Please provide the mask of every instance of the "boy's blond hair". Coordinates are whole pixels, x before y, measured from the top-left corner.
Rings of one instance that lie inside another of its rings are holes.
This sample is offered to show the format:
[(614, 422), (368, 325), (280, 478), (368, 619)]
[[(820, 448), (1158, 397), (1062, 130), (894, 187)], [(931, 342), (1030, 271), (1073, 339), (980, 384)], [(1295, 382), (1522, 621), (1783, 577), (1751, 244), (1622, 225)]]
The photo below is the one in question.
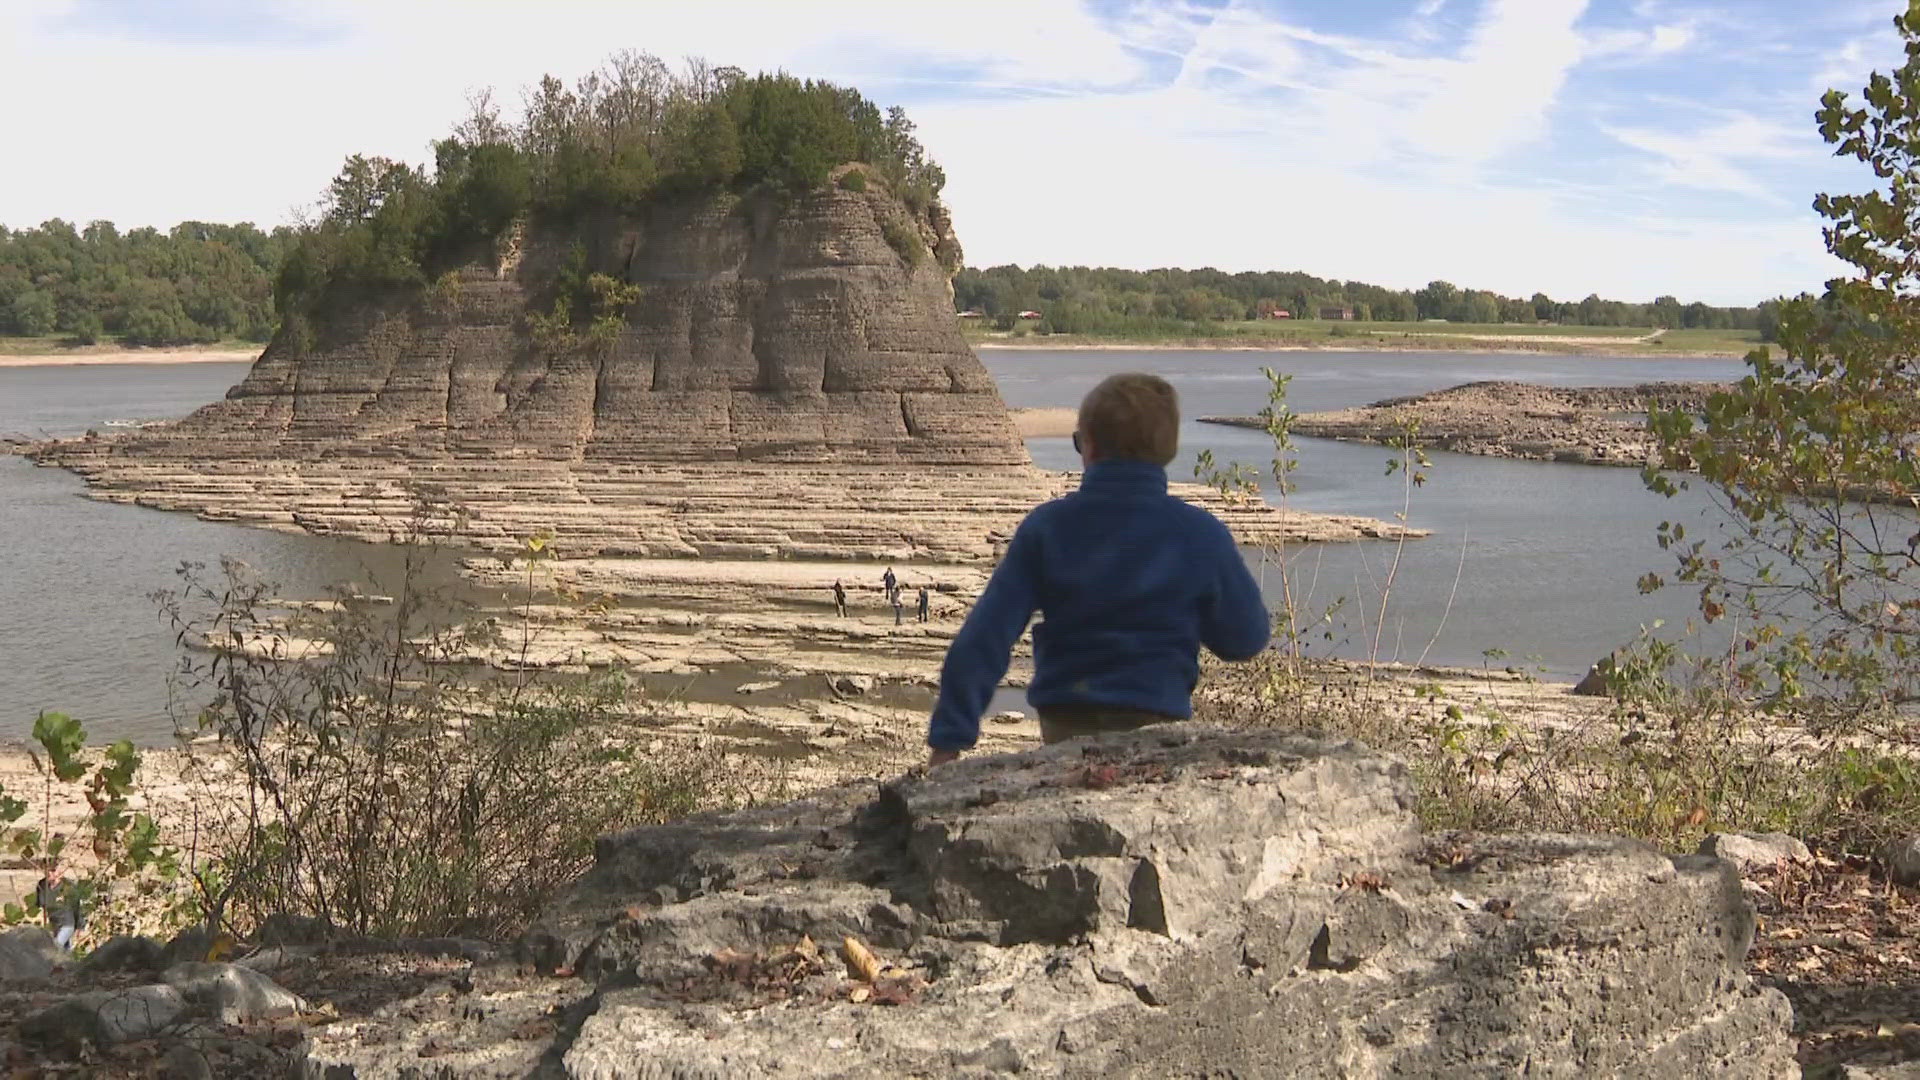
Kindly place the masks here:
[(1157, 376), (1141, 373), (1123, 373), (1108, 377), (1087, 394), (1080, 407), (1077, 424), (1082, 437), (1089, 440), (1099, 460), (1124, 459), (1148, 462), (1165, 467), (1172, 462), (1177, 454), (1179, 415), (1177, 395), (1171, 385)]

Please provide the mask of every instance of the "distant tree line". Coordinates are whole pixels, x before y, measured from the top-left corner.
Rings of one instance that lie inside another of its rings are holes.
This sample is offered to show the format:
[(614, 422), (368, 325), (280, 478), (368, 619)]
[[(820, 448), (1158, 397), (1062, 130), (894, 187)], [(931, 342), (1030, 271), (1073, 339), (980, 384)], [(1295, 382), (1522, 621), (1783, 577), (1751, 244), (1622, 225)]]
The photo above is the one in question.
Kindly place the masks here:
[(295, 231), (284, 226), (268, 234), (250, 224), (228, 225), (185, 222), (164, 233), (148, 227), (121, 234), (112, 222), (96, 221), (81, 229), (57, 218), (32, 229), (12, 230), (0, 225), (0, 334), (33, 337), (60, 335), (83, 345), (111, 336), (131, 345), (174, 345), (236, 338), (264, 342), (275, 328), (272, 280)]
[(1300, 272), (1224, 272), (1208, 268), (1139, 271), (1111, 268), (998, 266), (985, 269), (963, 268), (954, 281), (956, 310), (979, 311), (1001, 329), (1012, 328), (1020, 311), (1038, 311), (1048, 331), (1058, 333), (1164, 332), (1223, 322), (1266, 318), (1280, 310), (1295, 318), (1314, 318), (1325, 308), (1352, 309), (1354, 319), (1386, 321), (1444, 320), (1469, 323), (1567, 323), (1580, 325), (1759, 330), (1768, 341), (1777, 325), (1777, 301), (1750, 307), (1715, 307), (1664, 296), (1647, 305), (1590, 297), (1576, 302), (1556, 301), (1539, 292), (1524, 300), (1436, 281), (1418, 290), (1395, 290), (1359, 282), (1322, 279)]
[(550, 75), (529, 92), (519, 120), (505, 120), (488, 93), (472, 99), (470, 113), (448, 138), (435, 142), (431, 169), (382, 158), (350, 157), (329, 188), (318, 220), (302, 231), (280, 271), (275, 292), (283, 316), (298, 317), (333, 302), (395, 296), (427, 286), (440, 274), (496, 247), (518, 221), (565, 227), (591, 212), (634, 210), (657, 198), (768, 186), (801, 191), (824, 184), (838, 165), (862, 161), (869, 171), (845, 187), (878, 179), (916, 211), (928, 208), (944, 185), (944, 175), (914, 136), (914, 125), (898, 107), (884, 113), (855, 90), (780, 73), (755, 75), (694, 60), (678, 71), (645, 53), (622, 52), (570, 87)]

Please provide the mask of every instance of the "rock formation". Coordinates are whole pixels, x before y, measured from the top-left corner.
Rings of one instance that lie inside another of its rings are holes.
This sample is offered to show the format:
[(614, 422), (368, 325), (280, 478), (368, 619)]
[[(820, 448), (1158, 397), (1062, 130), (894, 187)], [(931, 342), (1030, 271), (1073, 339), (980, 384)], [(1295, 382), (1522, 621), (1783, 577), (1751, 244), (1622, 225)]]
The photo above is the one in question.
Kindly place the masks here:
[[(405, 307), (350, 306), (303, 335), (284, 331), (227, 397), (170, 426), (42, 448), (39, 457), (81, 471), (99, 497), (271, 527), (385, 539), (423, 496), (461, 505), (475, 545), (510, 548), (542, 528), (558, 531), (569, 554), (769, 558), (908, 558), (955, 562), (989, 557), (1023, 512), (1066, 485), (1033, 469), (990, 376), (967, 347), (952, 316), (947, 267), (959, 257), (943, 211), (917, 216), (876, 185), (858, 193), (833, 187), (785, 197), (762, 193), (658, 204), (638, 216), (604, 217), (565, 235), (531, 235), (498, 265), (466, 267)], [(642, 289), (610, 345), (556, 347), (529, 332), (528, 311), (549, 311), (554, 284), (576, 260)], [(1377, 521), (1324, 522), (1214, 501), (1248, 538), (1351, 538), (1394, 531)]]
[[(321, 328), (311, 350), (298, 350), (283, 334), (224, 401), (201, 410), (167, 433), (215, 448), (298, 461), (359, 456), (529, 458), (613, 464), (734, 461), (896, 463), (976, 467), (1020, 466), (1027, 460), (991, 380), (952, 322), (946, 272), (928, 250), (950, 242), (881, 192), (825, 190), (787, 200), (767, 194), (659, 204), (640, 216), (601, 218), (566, 236), (534, 236), (503, 269), (470, 267), (420, 305), (397, 314), (361, 311)], [(524, 317), (578, 249), (587, 270), (615, 275), (642, 288), (619, 336), (607, 348), (543, 349), (530, 340)], [(905, 253), (890, 245), (888, 234), (912, 237)]]
[[(1654, 447), (1644, 419), (1648, 410), (1682, 408), (1698, 411), (1708, 394), (1723, 387), (1707, 383), (1657, 383), (1612, 387), (1558, 387), (1503, 381), (1468, 383), (1424, 395), (1383, 400), (1364, 407), (1303, 414), (1294, 419), (1295, 434), (1360, 442), (1389, 443), (1401, 437), (1407, 421), (1417, 421), (1419, 444), (1462, 453), (1576, 463), (1642, 467)], [(1209, 422), (1263, 428), (1258, 418), (1205, 418)]]
[(1708, 856), (1669, 857), (1636, 842), (1592, 837), (1420, 835), (1404, 770), (1352, 743), (1179, 725), (970, 760), (882, 785), (848, 784), (795, 803), (636, 831), (602, 841), (595, 867), (520, 944), (524, 962), (557, 978), (501, 967), (313, 1034), (302, 1050), (306, 1077), (493, 1076), (644, 1077), (1067, 1076), (1794, 1076), (1786, 1000), (1751, 983), (1741, 968), (1755, 925), (1731, 865)]

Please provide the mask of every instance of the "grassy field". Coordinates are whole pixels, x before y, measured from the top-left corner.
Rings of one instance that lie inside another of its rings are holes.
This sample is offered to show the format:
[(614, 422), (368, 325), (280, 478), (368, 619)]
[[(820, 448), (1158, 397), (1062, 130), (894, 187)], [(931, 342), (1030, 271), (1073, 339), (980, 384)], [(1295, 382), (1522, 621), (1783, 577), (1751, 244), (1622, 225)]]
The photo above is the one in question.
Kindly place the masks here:
[[(105, 340), (90, 346), (75, 345), (66, 336), (30, 337), (0, 335), (0, 356), (35, 356), (88, 355), (118, 353), (138, 350), (115, 341)], [(260, 343), (237, 340), (228, 340), (207, 344), (173, 347), (201, 351), (233, 351), (237, 353), (258, 352), (264, 346)]]
[(1725, 330), (1681, 330), (1669, 330), (1658, 341), (1651, 343), (1650, 351), (1677, 353), (1710, 353), (1742, 356), (1763, 344), (1757, 331)]
[(970, 343), (1032, 346), (1144, 346), (1399, 349), (1412, 350), (1489, 349), (1633, 355), (1696, 355), (1741, 356), (1760, 343), (1756, 331), (1674, 330), (1656, 336), (1654, 327), (1408, 322), (1344, 322), (1324, 320), (1248, 321), (1200, 325), (1189, 331), (1039, 336), (1028, 325), (1009, 332), (994, 332), (976, 319), (961, 323)]

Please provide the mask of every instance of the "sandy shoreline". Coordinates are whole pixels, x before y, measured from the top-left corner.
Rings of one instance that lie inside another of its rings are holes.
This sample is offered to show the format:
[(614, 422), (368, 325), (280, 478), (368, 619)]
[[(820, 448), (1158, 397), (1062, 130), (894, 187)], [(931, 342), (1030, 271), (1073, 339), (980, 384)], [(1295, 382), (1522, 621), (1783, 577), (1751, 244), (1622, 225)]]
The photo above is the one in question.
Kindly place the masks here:
[(92, 352), (75, 351), (46, 354), (0, 355), (0, 368), (46, 366), (131, 365), (167, 365), (217, 362), (249, 363), (258, 356), (258, 348), (139, 349)]
[[(1437, 335), (1415, 342), (1378, 342), (1363, 344), (1191, 342), (1114, 342), (978, 341), (968, 343), (976, 351), (1190, 351), (1262, 353), (1289, 352), (1363, 353), (1404, 351), (1482, 354), (1540, 353), (1578, 355), (1600, 358), (1689, 360), (1738, 359), (1738, 353), (1665, 352), (1614, 350), (1597, 338), (1472, 338), (1473, 345), (1454, 344)], [(0, 354), (0, 368), (46, 366), (132, 365), (165, 365), (222, 362), (250, 362), (258, 356), (258, 348), (127, 349), (89, 352), (83, 351), (12, 355)], [(1640, 344), (1630, 338), (1623, 345)], [(1503, 341), (1505, 347), (1487, 342)]]
[(1022, 438), (1053, 437), (1065, 438), (1072, 435), (1077, 427), (1078, 414), (1076, 409), (1068, 407), (1044, 407), (1040, 408), (1012, 408), (1009, 412)]
[(1507, 347), (1465, 347), (1433, 342), (1409, 343), (1376, 343), (1368, 345), (1264, 344), (1189, 342), (1142, 343), (1082, 342), (1063, 343), (982, 341), (968, 343), (975, 351), (1100, 351), (1177, 352), (1190, 351), (1268, 353), (1310, 352), (1323, 353), (1431, 352), (1488, 355), (1574, 355), (1597, 359), (1720, 360), (1739, 359), (1742, 354), (1701, 352), (1644, 352), (1614, 351), (1576, 341), (1555, 349), (1553, 339), (1547, 339), (1539, 349), (1518, 345)]

